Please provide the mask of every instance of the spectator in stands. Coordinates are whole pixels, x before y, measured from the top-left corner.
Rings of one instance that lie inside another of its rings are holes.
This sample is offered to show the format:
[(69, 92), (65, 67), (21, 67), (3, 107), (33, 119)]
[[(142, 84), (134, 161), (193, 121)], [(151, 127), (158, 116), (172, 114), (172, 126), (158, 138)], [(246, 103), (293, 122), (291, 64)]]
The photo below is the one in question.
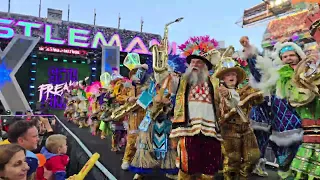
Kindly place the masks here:
[(30, 168), (27, 175), (30, 177), (34, 176), (35, 172), (38, 167), (38, 160), (36, 156), (32, 151), (36, 149), (38, 145), (39, 139), (38, 130), (34, 124), (30, 121), (21, 120), (15, 122), (9, 126), (8, 135), (8, 139), (10, 143), (16, 143), (20, 145), (22, 147), (26, 149), (26, 159), (28, 164)]
[(0, 145), (10, 144), (9, 140), (7, 139), (0, 141)]
[(2, 130), (1, 119), (0, 121), (0, 142), (2, 142), (7, 139), (7, 133), (6, 132)]
[(2, 121), (0, 118), (0, 142), (1, 142), (6, 139), (7, 139), (7, 134), (4, 130), (3, 132)]
[(7, 116), (3, 116), (1, 117), (2, 125), (2, 130), (6, 131), (7, 133), (10, 124), (13, 122), (13, 118), (11, 116), (11, 111), (7, 111), (2, 115), (9, 115)]
[(27, 111), (26, 114), (26, 120), (29, 121), (32, 119), (32, 115), (31, 111)]
[(51, 100), (49, 97), (45, 102), (41, 108), (41, 113), (45, 115), (49, 115), (50, 109), (50, 105), (49, 105)]
[(44, 118), (40, 116), (41, 117), (37, 117), (32, 120), (33, 124), (38, 128), (39, 135), (39, 139), (38, 146), (36, 150), (33, 150), (34, 153), (40, 153), (41, 148), (45, 146), (45, 143), (47, 139), (49, 136), (54, 134), (54, 132), (50, 123), (48, 119), (49, 118)]
[(26, 180), (27, 176), (27, 171), (28, 173), (29, 168), (28, 164), (25, 161), (26, 157), (26, 153), (25, 149), (20, 146), (16, 144), (8, 144), (6, 145), (1, 145), (0, 148), (0, 179), (5, 180)]
[[(69, 157), (66, 155), (67, 151), (67, 137), (63, 135), (59, 134), (54, 134), (56, 135), (52, 135), (47, 138), (45, 147), (42, 148), (41, 153), (42, 154), (46, 157), (46, 162), (43, 168), (39, 168), (37, 172), (37, 180), (55, 179), (56, 180), (65, 180), (66, 178), (66, 167), (69, 162)], [(45, 169), (52, 172), (53, 177), (47, 178), (43, 178), (44, 169)]]

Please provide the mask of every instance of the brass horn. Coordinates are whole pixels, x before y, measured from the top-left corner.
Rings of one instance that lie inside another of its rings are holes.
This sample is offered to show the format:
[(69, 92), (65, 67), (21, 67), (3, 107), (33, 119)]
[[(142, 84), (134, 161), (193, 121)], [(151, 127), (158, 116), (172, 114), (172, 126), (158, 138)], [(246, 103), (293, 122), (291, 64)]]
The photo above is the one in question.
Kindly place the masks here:
[(161, 40), (160, 45), (155, 44), (150, 47), (150, 51), (152, 52), (153, 64), (153, 68), (154, 72), (159, 73), (161, 73), (167, 70), (168, 54), (168, 29), (169, 25), (170, 25), (177, 22), (181, 22), (183, 18), (182, 16), (181, 18), (179, 18), (174, 21), (167, 23), (165, 26), (163, 39)]

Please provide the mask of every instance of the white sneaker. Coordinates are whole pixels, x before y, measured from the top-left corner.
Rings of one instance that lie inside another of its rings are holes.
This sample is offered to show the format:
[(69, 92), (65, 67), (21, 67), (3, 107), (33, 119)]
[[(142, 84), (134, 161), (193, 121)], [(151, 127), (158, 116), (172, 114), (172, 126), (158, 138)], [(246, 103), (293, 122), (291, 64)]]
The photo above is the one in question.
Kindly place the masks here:
[(124, 170), (128, 170), (130, 164), (127, 162), (123, 162), (121, 166), (122, 169)]
[(142, 180), (143, 178), (143, 176), (139, 174), (135, 174), (134, 178), (132, 179), (135, 180)]
[(267, 177), (268, 175), (267, 171), (266, 173), (265, 164), (266, 160), (262, 158), (260, 158), (258, 163), (256, 165), (252, 173), (253, 173), (259, 176), (263, 177)]
[(166, 174), (166, 177), (172, 180), (177, 180), (178, 179), (178, 175)]

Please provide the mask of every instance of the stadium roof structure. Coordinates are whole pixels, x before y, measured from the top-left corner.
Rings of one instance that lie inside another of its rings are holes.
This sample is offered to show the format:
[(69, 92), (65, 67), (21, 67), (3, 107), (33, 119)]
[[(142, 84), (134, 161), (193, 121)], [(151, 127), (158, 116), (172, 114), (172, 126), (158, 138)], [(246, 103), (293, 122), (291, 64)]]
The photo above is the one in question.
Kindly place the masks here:
[(238, 21), (235, 23), (242, 27), (248, 27), (252, 26), (269, 21), (270, 20), (284, 16), (294, 13), (301, 10), (293, 7), (291, 3), (291, 0), (282, 0), (280, 4), (275, 4), (275, 0), (262, 0), (264, 1), (248, 9), (245, 9), (242, 18)]
[[(161, 39), (161, 36), (158, 34), (144, 32), (129, 30), (125, 29), (121, 29), (110, 27), (108, 27), (96, 25), (87, 24), (78, 22), (66, 21), (62, 20), (61, 22), (65, 25), (71, 25), (69, 26), (76, 25), (82, 26), (84, 25), (89, 27), (90, 29), (95, 27), (102, 28), (111, 29), (115, 31), (115, 32), (120, 31), (128, 31), (137, 34), (148, 34), (157, 37), (157, 39)], [(42, 22), (44, 23), (47, 22), (49, 23), (49, 20), (46, 18), (39, 17), (28, 15), (21, 14), (15, 13), (9, 13), (0, 11), (0, 17), (5, 17), (12, 18), (17, 20), (21, 19), (22, 20), (32, 20)], [(17, 19), (18, 18), (20, 19)]]

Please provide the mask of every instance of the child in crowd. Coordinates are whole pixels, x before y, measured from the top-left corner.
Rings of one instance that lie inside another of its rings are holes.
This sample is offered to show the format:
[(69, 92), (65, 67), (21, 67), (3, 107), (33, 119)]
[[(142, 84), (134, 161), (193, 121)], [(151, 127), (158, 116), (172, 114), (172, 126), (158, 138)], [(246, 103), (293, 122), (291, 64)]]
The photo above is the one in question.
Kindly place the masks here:
[[(59, 134), (54, 134), (56, 135), (52, 135), (47, 138), (45, 147), (42, 148), (41, 153), (45, 156), (46, 160), (46, 162), (43, 168), (39, 168), (37, 172), (37, 180), (46, 180), (50, 179), (59, 180), (65, 180), (66, 178), (66, 167), (69, 161), (69, 157), (66, 155), (67, 151), (67, 137), (63, 135)], [(53, 177), (44, 177), (44, 171), (48, 171), (53, 173), (47, 173), (45, 174), (49, 174)]]
[(2, 125), (2, 121), (0, 118), (0, 143), (7, 139), (7, 134), (3, 129)]
[(26, 114), (26, 119), (27, 121), (31, 121), (32, 119), (32, 112), (30, 111), (28, 111), (24, 114)]

